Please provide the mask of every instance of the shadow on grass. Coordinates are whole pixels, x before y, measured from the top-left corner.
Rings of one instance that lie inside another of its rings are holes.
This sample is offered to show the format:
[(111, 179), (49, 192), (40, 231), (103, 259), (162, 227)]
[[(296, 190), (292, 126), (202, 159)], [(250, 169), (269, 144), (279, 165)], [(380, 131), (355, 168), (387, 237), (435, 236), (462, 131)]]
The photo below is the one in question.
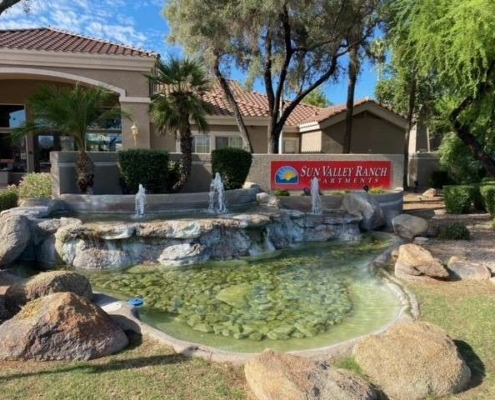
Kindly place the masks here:
[(478, 356), (473, 349), (469, 344), (461, 340), (454, 340), (455, 343), (463, 359), (464, 359), (471, 370), (471, 381), (467, 389), (471, 389), (481, 385), (486, 375), (485, 366), (483, 362)]
[[(3, 376), (0, 377), (0, 382), (5, 381), (33, 376), (38, 376), (69, 373), (76, 372), (83, 372), (89, 374), (97, 374), (109, 372), (113, 372), (123, 370), (135, 369), (152, 366), (179, 364), (189, 360), (190, 357), (179, 354), (169, 354), (165, 355), (158, 355), (146, 357), (129, 358), (121, 359), (115, 359), (103, 364), (92, 364), (88, 361), (83, 361), (75, 365), (65, 366), (56, 366), (52, 369), (46, 370), (27, 372), (29, 373), (16, 373)], [(127, 352), (139, 347), (142, 343), (142, 335), (130, 334), (130, 345), (122, 352)], [(121, 352), (117, 354), (123, 354)]]

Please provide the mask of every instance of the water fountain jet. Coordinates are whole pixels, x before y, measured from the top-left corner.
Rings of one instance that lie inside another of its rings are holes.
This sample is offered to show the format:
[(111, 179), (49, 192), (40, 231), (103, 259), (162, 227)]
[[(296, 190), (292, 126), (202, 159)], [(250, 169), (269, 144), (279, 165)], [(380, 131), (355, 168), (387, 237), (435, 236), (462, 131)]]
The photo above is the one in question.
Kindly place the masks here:
[(216, 171), (215, 177), (212, 181), (210, 185), (209, 199), (209, 203), (208, 212), (218, 214), (226, 213), (227, 211), (225, 200), (225, 192), (223, 183), (220, 174)]
[(319, 183), (318, 178), (314, 177), (311, 181), (311, 187), (310, 191), (311, 197), (312, 209), (311, 213), (314, 215), (321, 215), (323, 211), (322, 207), (322, 203), (319, 188)]
[(136, 193), (135, 200), (135, 207), (136, 215), (135, 213), (136, 218), (141, 218), (145, 216), (145, 209), (147, 200), (146, 199), (146, 191), (142, 184), (139, 184), (138, 192)]

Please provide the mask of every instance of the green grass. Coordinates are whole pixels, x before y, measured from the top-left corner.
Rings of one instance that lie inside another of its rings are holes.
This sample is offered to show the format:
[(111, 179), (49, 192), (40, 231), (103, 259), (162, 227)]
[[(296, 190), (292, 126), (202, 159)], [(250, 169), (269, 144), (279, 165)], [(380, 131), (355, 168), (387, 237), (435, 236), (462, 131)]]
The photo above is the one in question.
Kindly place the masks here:
[(477, 282), (462, 281), (458, 282), (450, 282), (427, 285), (411, 285), (411, 289), (416, 293), (421, 306), (421, 319), (435, 324), (444, 328), (455, 341), (462, 355), (472, 370), (473, 377), (471, 388), (467, 391), (452, 397), (456, 399), (471, 399), (482, 400), (495, 399), (495, 347), (494, 343), (495, 327), (495, 315), (494, 311), (495, 297), (495, 286), (488, 282)]
[(72, 363), (56, 362), (35, 363), (9, 362), (0, 362), (0, 384), (2, 388), (1, 399), (82, 399), (86, 400), (123, 399), (129, 400), (136, 399), (198, 400), (247, 399), (247, 394), (242, 367), (212, 363), (198, 358), (188, 358), (175, 354), (169, 348), (147, 339), (142, 344), (137, 336), (132, 338), (131, 346), (126, 350), (116, 355), (93, 361)]

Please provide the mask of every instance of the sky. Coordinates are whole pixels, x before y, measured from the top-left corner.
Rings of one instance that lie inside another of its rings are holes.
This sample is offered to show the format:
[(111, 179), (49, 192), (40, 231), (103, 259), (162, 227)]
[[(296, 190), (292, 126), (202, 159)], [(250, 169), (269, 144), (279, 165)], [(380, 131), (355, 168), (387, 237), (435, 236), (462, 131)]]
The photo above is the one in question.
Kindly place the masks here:
[[(159, 53), (163, 56), (170, 54), (180, 54), (182, 48), (168, 44), (166, 38), (169, 31), (168, 25), (161, 13), (165, 0), (29, 0), (30, 11), (26, 14), (22, 2), (11, 8), (0, 17), (0, 29), (14, 29), (38, 27), (51, 27), (110, 41), (134, 46)], [(376, 70), (368, 64), (364, 64), (356, 89), (355, 98), (374, 97), (374, 87), (376, 83)], [(335, 104), (343, 103), (346, 99), (347, 82), (343, 75), (337, 83), (328, 84), (324, 85), (324, 91), (329, 100)], [(231, 77), (242, 81), (242, 75), (234, 71)], [(254, 89), (263, 92), (263, 86), (259, 84)]]

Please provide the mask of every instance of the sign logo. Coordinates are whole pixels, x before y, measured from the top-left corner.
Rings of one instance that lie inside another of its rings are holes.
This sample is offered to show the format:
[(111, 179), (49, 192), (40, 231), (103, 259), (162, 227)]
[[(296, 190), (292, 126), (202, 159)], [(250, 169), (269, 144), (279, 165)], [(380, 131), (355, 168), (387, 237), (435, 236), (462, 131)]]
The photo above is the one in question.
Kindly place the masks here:
[(291, 185), (298, 184), (299, 182), (299, 175), (297, 171), (294, 167), (285, 165), (287, 166), (283, 166), (278, 169), (275, 175), (275, 180), (277, 184), (286, 185)]

